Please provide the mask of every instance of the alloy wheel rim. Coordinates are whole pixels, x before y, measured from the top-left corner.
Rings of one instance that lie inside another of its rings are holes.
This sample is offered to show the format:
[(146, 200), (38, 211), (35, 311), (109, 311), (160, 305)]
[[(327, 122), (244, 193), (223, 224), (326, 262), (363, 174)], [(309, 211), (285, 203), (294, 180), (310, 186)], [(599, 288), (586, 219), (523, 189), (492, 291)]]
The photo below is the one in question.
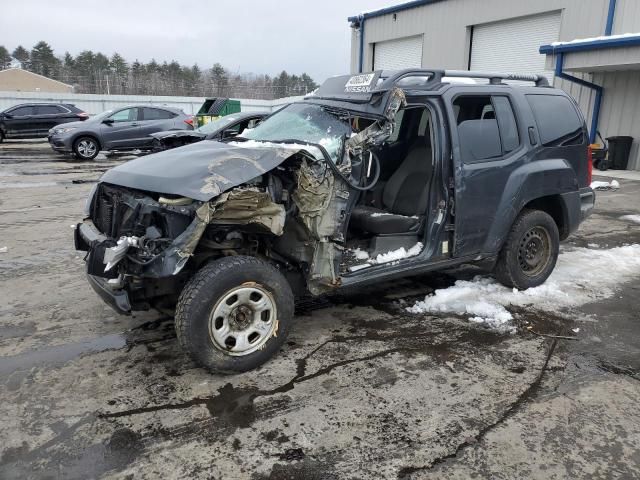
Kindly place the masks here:
[(518, 262), (521, 269), (524, 274), (530, 277), (534, 277), (540, 274), (547, 266), (551, 258), (550, 249), (551, 242), (549, 233), (545, 227), (537, 226), (530, 229), (522, 236), (518, 250)]
[(210, 338), (215, 347), (231, 356), (241, 356), (248, 355), (262, 348), (275, 333), (277, 329), (277, 315), (276, 304), (272, 294), (259, 284), (253, 283), (247, 283), (228, 291), (218, 300), (211, 312), (209, 319), (209, 330)]
[(87, 157), (88, 157), (92, 155), (96, 152), (96, 147), (95, 143), (89, 140), (82, 140), (78, 145), (78, 151), (82, 156)]

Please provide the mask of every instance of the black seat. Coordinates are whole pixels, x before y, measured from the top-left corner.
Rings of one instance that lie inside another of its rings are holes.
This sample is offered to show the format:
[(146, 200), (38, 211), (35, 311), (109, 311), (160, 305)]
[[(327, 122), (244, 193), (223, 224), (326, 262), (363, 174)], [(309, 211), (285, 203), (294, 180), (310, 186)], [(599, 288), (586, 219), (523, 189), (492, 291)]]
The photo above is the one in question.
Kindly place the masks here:
[(418, 145), (412, 147), (406, 158), (386, 183), (382, 196), (383, 209), (367, 206), (358, 206), (352, 211), (350, 225), (360, 230), (375, 234), (388, 234), (408, 232), (418, 227), (420, 221), (419, 216), (424, 214), (428, 203), (428, 185), (432, 170), (431, 148), (421, 141)]

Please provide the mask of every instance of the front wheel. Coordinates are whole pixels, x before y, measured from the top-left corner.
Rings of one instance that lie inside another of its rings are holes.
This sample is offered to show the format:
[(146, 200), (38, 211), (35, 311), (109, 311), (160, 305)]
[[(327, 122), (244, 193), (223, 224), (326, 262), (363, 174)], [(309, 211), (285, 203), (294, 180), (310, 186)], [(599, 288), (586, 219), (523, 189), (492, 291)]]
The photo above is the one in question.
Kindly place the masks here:
[(506, 286), (523, 290), (538, 286), (545, 282), (555, 267), (559, 251), (559, 235), (557, 225), (551, 216), (545, 212), (537, 210), (524, 210), (517, 218), (512, 227), (498, 258), (494, 273), (497, 279)]
[(242, 372), (256, 368), (273, 356), (284, 343), (293, 319), (294, 299), (290, 286), (282, 274), (272, 265), (256, 258), (244, 256), (230, 256), (210, 263), (197, 272), (184, 288), (179, 298), (176, 310), (175, 321), (176, 332), (181, 345), (197, 363), (211, 371), (221, 373)]
[(73, 147), (74, 152), (77, 157), (83, 160), (91, 160), (95, 158), (99, 152), (99, 146), (97, 140), (91, 137), (80, 137), (74, 142)]

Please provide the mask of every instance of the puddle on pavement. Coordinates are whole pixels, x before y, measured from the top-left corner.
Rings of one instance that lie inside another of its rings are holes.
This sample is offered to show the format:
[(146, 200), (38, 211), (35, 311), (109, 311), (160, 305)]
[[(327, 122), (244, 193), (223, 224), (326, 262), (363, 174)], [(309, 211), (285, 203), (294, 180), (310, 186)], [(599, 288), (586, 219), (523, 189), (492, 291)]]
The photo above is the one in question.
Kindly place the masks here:
[(0, 357), (0, 378), (6, 377), (15, 372), (29, 370), (34, 367), (39, 367), (48, 368), (60, 366), (84, 354), (100, 352), (107, 350), (115, 350), (125, 347), (126, 343), (125, 337), (121, 334), (111, 334), (103, 336), (65, 344), (28, 351), (17, 355)]
[(10, 339), (11, 338), (18, 338), (32, 334), (36, 332), (36, 326), (34, 322), (28, 322), (21, 325), (0, 325), (0, 340)]

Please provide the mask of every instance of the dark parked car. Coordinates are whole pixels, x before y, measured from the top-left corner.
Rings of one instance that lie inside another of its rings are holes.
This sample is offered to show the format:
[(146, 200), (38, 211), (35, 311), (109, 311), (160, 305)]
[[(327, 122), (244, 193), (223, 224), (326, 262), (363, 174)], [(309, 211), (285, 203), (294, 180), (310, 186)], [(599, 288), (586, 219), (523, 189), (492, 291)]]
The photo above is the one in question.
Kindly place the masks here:
[[(545, 78), (534, 75), (489, 74), (435, 70), (406, 70), (335, 77), (326, 81), (316, 93), (271, 115), (242, 138), (198, 143), (137, 159), (107, 171), (88, 198), (84, 221), (75, 230), (76, 249), (87, 252), (88, 282), (107, 303), (122, 313), (151, 308), (175, 310), (175, 326), (180, 343), (198, 363), (216, 372), (244, 371), (260, 365), (281, 348), (293, 321), (294, 295), (315, 295), (475, 262), (492, 270), (499, 281), (510, 288), (525, 289), (543, 284), (556, 265), (560, 240), (566, 239), (593, 210), (595, 197), (591, 187), (591, 165), (585, 121), (575, 101), (562, 90), (549, 87)], [(490, 77), (490, 84), (466, 85), (450, 83), (448, 77)], [(508, 86), (503, 80), (535, 81), (536, 86)]]
[(101, 150), (118, 151), (137, 150), (151, 150), (153, 138), (149, 135), (160, 131), (171, 130), (193, 130), (192, 116), (186, 114), (181, 110), (176, 108), (153, 106), (129, 106), (120, 109), (105, 111), (83, 122), (70, 123), (50, 130), (48, 139), (51, 146), (55, 151), (64, 152), (72, 152), (81, 159), (88, 160), (95, 158)]
[(85, 121), (88, 117), (88, 114), (71, 104), (55, 104), (51, 103), (35, 104), (29, 104), (16, 105), (0, 112), (0, 143), (6, 138), (27, 139), (46, 137), (50, 129), (58, 125), (71, 122)]
[(151, 135), (154, 139), (153, 143), (154, 151), (159, 151), (173, 148), (185, 145), (206, 139), (211, 140), (219, 140), (225, 138), (230, 138), (240, 134), (246, 129), (252, 129), (263, 119), (269, 114), (267, 113), (245, 112), (227, 115), (212, 121), (194, 130), (172, 130), (155, 133)]

